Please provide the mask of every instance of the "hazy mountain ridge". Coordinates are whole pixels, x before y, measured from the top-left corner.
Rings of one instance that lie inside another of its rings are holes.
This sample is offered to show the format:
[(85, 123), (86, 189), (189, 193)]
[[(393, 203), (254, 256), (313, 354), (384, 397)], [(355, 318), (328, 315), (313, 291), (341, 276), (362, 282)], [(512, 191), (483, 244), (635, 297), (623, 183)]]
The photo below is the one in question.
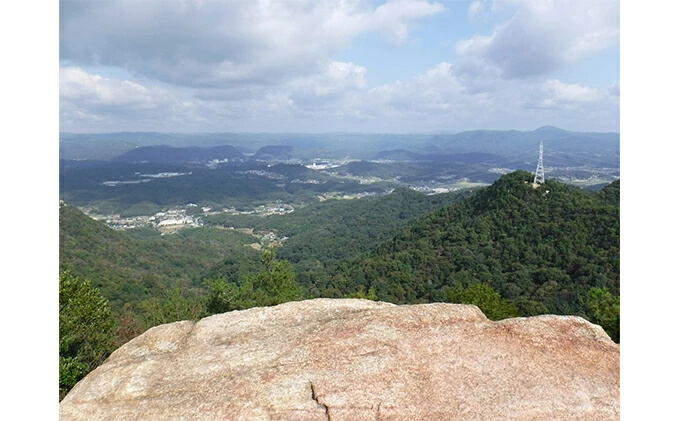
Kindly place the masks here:
[(292, 157), (293, 147), (289, 145), (267, 145), (257, 150), (257, 152), (251, 157), (254, 159), (259, 159), (263, 160), (272, 159), (286, 159)]
[(446, 154), (476, 152), (508, 155), (529, 148), (534, 152), (538, 143), (542, 140), (556, 151), (618, 154), (620, 134), (616, 133), (584, 133), (565, 130), (549, 126), (545, 126), (533, 131), (501, 130), (479, 130), (437, 135), (419, 134), (384, 134), (336, 133), (319, 134), (253, 133), (199, 133), (195, 134), (175, 133), (130, 133), (82, 134), (60, 133), (60, 158), (65, 159), (110, 159), (136, 147), (166, 145), (173, 147), (212, 147), (222, 145), (230, 145), (236, 148), (258, 149), (270, 145), (287, 145), (294, 148), (298, 157), (309, 158), (316, 156), (323, 158), (343, 158), (348, 156), (361, 159), (370, 159), (383, 151), (400, 150), (418, 154), (437, 154), (441, 150)]
[(243, 159), (247, 157), (237, 149), (229, 145), (224, 145), (209, 147), (174, 147), (166, 145), (161, 145), (157, 146), (149, 146), (139, 147), (113, 158), (112, 161), (118, 161), (134, 163), (144, 162), (161, 163), (169, 164), (172, 163), (204, 163), (213, 160), (238, 159)]

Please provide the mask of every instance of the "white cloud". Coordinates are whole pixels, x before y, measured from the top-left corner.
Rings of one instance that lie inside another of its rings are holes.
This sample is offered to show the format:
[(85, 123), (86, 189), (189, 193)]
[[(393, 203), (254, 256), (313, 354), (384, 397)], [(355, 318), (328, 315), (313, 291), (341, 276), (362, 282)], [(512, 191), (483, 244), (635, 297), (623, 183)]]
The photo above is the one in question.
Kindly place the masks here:
[(511, 11), (512, 17), (499, 23), (489, 36), (478, 35), (456, 43), (455, 51), (470, 67), (471, 72), (490, 67), (498, 68), (505, 78), (518, 78), (545, 75), (562, 67), (573, 64), (585, 57), (610, 47), (619, 46), (619, 2), (615, 0), (557, 0), (547, 1), (525, 0), (495, 0), (490, 10), (500, 15)]
[[(618, 126), (618, 82), (601, 89), (558, 80), (553, 71), (618, 42), (618, 3), (565, 1), (475, 0), (469, 5), (468, 16), (501, 20), (490, 35), (475, 35), (456, 44), (457, 60), (439, 63), (411, 79), (370, 87), (371, 71), (359, 63), (333, 59), (358, 35), (372, 31), (380, 34), (389, 42), (399, 46), (420, 19), (442, 12), (444, 6), (432, 1), (390, 1), (376, 7), (367, 0), (328, 1), (281, 0), (228, 3), (147, 0), (143, 2), (63, 2), (60, 41), (63, 67), (60, 72), (60, 109), (62, 130), (82, 131), (125, 130), (186, 131), (330, 131), (334, 130), (405, 131), (460, 130), (484, 127), (530, 129), (546, 123), (573, 129), (608, 130)], [(82, 70), (99, 64), (126, 69), (130, 77), (106, 78)]]
[(618, 127), (618, 99), (609, 94), (608, 90), (601, 90), (579, 84), (567, 84), (555, 79), (549, 79), (539, 83), (527, 80), (497, 80), (495, 89), (481, 91), (469, 90), (451, 63), (441, 63), (410, 80), (359, 91), (345, 97), (337, 107), (343, 110), (343, 115), (355, 124), (364, 121), (387, 129), (403, 131), (462, 130), (481, 128), (500, 129), (534, 129), (540, 125), (551, 124), (576, 130), (612, 131), (612, 127)]
[(137, 83), (106, 78), (96, 75), (92, 75), (77, 67), (62, 67), (60, 71), (60, 98), (65, 101), (80, 101), (85, 103), (105, 106), (146, 107), (153, 107), (155, 102), (167, 99), (169, 93), (159, 90), (150, 90)]
[(133, 82), (106, 78), (90, 74), (78, 68), (63, 69), (60, 73), (62, 131), (86, 131), (92, 126), (104, 131), (110, 125), (110, 131), (128, 130), (183, 131), (251, 131), (255, 128), (265, 131), (313, 131), (358, 130), (393, 132), (413, 131), (464, 130), (477, 128), (504, 129), (532, 129), (547, 123), (577, 130), (610, 130), (618, 125), (618, 98), (606, 89), (600, 90), (579, 84), (567, 84), (555, 79), (548, 79), (539, 84), (526, 80), (500, 80), (496, 90), (476, 92), (467, 88), (451, 63), (441, 63), (408, 80), (369, 88), (365, 80), (367, 69), (349, 62), (329, 62), (325, 73), (296, 79), (286, 84), (258, 90), (250, 95), (199, 98), (157, 88), (149, 88)]
[(179, 96), (176, 92), (154, 87), (148, 88), (136, 82), (108, 78), (89, 73), (78, 67), (62, 67), (60, 71), (60, 109), (61, 131), (81, 131), (91, 127), (101, 128), (108, 127), (117, 131), (122, 126), (132, 129), (145, 129), (162, 130), (165, 125), (179, 122), (186, 123), (202, 120), (197, 111), (195, 100)]
[(473, 0), (470, 4), (468, 10), (468, 19), (472, 20), (476, 19), (489, 8), (488, 0)]
[(312, 95), (318, 97), (322, 97), (334, 94), (345, 92), (349, 90), (365, 88), (366, 84), (365, 76), (367, 69), (349, 62), (330, 62), (325, 72), (302, 78), (297, 78), (290, 81), (287, 85), (291, 90), (304, 95)]
[(411, 119), (421, 120), (425, 117), (433, 117), (433, 113), (451, 113), (455, 109), (461, 93), (462, 87), (456, 78), (451, 72), (451, 65), (447, 63), (441, 63), (436, 66), (410, 80), (402, 82), (398, 81), (392, 84), (387, 84), (363, 91), (347, 97), (342, 105), (347, 114), (373, 119), (390, 119), (394, 120)]
[(325, 64), (331, 61), (334, 55), (348, 46), (352, 39), (365, 32), (379, 32), (388, 41), (395, 44), (403, 43), (416, 20), (444, 11), (444, 7), (439, 3), (421, 0), (395, 0), (375, 7), (367, 0), (348, 0), (339, 2), (335, 0), (268, 0), (233, 2), (188, 2), (157, 0), (102, 2), (62, 1), (60, 20), (60, 52), (62, 61), (79, 65), (106, 65), (127, 68), (130, 72), (172, 84), (194, 87), (217, 87), (228, 88), (236, 84), (271, 85), (326, 71)]
[(425, 1), (395, 0), (385, 3), (377, 8), (369, 20), (369, 27), (376, 28), (387, 41), (395, 45), (399, 45), (403, 44), (408, 35), (410, 25), (412, 21), (420, 18), (430, 16), (444, 11), (444, 6), (438, 3), (432, 3)]
[(601, 98), (602, 95), (595, 89), (577, 84), (565, 84), (557, 80), (549, 79), (543, 83), (543, 88), (549, 96), (549, 97), (544, 100), (545, 105), (553, 105), (560, 102), (565, 103), (588, 103), (596, 101)]

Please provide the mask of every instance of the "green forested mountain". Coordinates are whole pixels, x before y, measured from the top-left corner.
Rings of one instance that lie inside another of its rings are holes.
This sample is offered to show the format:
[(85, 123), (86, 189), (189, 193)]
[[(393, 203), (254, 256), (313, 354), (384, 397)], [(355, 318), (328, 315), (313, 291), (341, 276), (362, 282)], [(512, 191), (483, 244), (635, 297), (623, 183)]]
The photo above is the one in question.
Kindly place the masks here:
[(189, 228), (163, 238), (152, 228), (116, 232), (66, 203), (60, 209), (60, 397), (114, 349), (151, 326), (178, 320), (196, 319), (210, 314), (313, 297), (360, 297), (400, 303), (444, 301), (475, 304), (491, 319), (552, 313), (581, 315), (602, 326), (615, 341), (619, 341), (619, 180), (595, 193), (550, 180), (536, 189), (532, 185), (533, 174), (521, 170), (502, 176), (494, 185), (474, 192), (429, 196), (402, 188), (386, 196), (351, 200), (327, 201), (298, 210), (292, 214), (262, 218), (220, 216), (211, 222), (246, 226), (260, 230), (274, 229), (289, 238), (275, 252), (268, 250), (261, 254), (244, 245), (257, 241), (256, 237), (216, 227)]
[(220, 224), (253, 228), (257, 231), (273, 229), (278, 231), (280, 236), (290, 237), (278, 250), (279, 257), (290, 261), (307, 291), (313, 290), (317, 277), (329, 278), (326, 268), (369, 251), (396, 232), (409, 221), (433, 209), (454, 201), (458, 194), (449, 194), (429, 196), (407, 189), (398, 189), (390, 195), (353, 200), (331, 200), (306, 207), (287, 215), (232, 217), (224, 214), (206, 218), (206, 222), (216, 226), (184, 229), (174, 234), (161, 237), (158, 231), (150, 228), (116, 231), (82, 213), (76, 207), (66, 204), (60, 205), (60, 267), (75, 276), (89, 280), (111, 301), (113, 309), (119, 311), (125, 303), (135, 304), (177, 286), (198, 289), (197, 294), (205, 292), (202, 280), (224, 278), (237, 284), (244, 275), (253, 273), (260, 269), (259, 253), (245, 245), (260, 241), (255, 237), (232, 230), (219, 229)]
[[(618, 341), (619, 267), (619, 181), (595, 193), (550, 180), (538, 188), (532, 188), (533, 175), (521, 170), (501, 177), (494, 185), (474, 192), (428, 196), (408, 189), (397, 189), (390, 195), (352, 200), (331, 200), (302, 208), (290, 214), (265, 217), (230, 217), (226, 214), (208, 220), (215, 224), (249, 227), (257, 231), (278, 230), (278, 237), (289, 237), (278, 246), (277, 257), (288, 266), (303, 297), (369, 297), (397, 303), (448, 301), (476, 303), (491, 318), (552, 313), (582, 315), (600, 324)], [(237, 308), (264, 301), (252, 297), (253, 275), (263, 270), (260, 253), (244, 245), (259, 241), (251, 235), (215, 227), (190, 228), (164, 237), (151, 228), (117, 232), (81, 213), (75, 206), (60, 205), (60, 268), (93, 284), (111, 304), (120, 326), (126, 327), (125, 316), (136, 320), (127, 337), (151, 325), (204, 314), (208, 295), (215, 308)]]
[[(390, 195), (350, 200), (331, 200), (308, 206), (286, 215), (274, 215), (267, 217), (218, 215), (206, 218), (206, 223), (240, 227), (251, 227), (257, 230), (277, 230), (279, 236), (289, 237), (279, 248), (277, 252), (278, 257), (290, 261), (297, 275), (298, 280), (312, 296), (341, 296), (340, 291), (330, 284), (332, 268), (344, 261), (359, 257), (396, 233), (410, 221), (432, 210), (458, 200), (464, 193), (452, 193), (429, 196), (407, 188), (397, 188)], [(225, 275), (225, 271), (229, 270), (230, 264), (217, 266), (209, 276), (213, 278)]]
[(114, 310), (120, 310), (126, 302), (133, 304), (159, 294), (162, 290), (180, 286), (187, 288), (198, 284), (208, 269), (226, 258), (237, 256), (242, 260), (258, 261), (260, 254), (243, 245), (258, 241), (253, 237), (242, 233), (214, 228), (203, 228), (185, 229), (175, 234), (161, 237), (156, 230), (116, 231), (89, 217), (73, 206), (63, 203), (60, 207), (60, 267), (75, 276), (91, 281), (111, 303)]
[(452, 291), (476, 284), (487, 284), (518, 309), (520, 316), (550, 313), (588, 315), (588, 301), (594, 288), (619, 297), (619, 180), (598, 192), (589, 192), (550, 180), (538, 188), (532, 188), (533, 175), (525, 171), (516, 171), (502, 177), (490, 187), (481, 190), (461, 201), (430, 213), (384, 243), (373, 252), (342, 267), (334, 276), (332, 283), (344, 292), (359, 289), (373, 289), (380, 300), (403, 303), (446, 301)]

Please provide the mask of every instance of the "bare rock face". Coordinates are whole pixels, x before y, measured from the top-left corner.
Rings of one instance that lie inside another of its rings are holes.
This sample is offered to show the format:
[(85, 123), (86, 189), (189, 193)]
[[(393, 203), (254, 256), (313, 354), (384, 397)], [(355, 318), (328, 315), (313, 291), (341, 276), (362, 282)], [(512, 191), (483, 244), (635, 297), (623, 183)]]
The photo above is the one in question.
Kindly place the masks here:
[(619, 346), (612, 342), (601, 328), (577, 317), (545, 316), (490, 322), (474, 305), (430, 304), (404, 306), (361, 300), (318, 299), (211, 316), (196, 323), (180, 322), (155, 327), (121, 347), (102, 365), (77, 384), (60, 404), (60, 420), (288, 420), (292, 421), (431, 420), (529, 421), (536, 420), (619, 420)]

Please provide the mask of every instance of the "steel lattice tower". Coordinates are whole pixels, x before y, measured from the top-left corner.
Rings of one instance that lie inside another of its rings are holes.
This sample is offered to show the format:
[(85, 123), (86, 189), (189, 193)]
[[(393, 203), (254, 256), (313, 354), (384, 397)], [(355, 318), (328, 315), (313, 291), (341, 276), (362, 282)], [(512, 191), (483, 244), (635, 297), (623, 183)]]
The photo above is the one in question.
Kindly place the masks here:
[(534, 180), (534, 184), (544, 184), (545, 181), (543, 163), (543, 143), (541, 140), (539, 151), (539, 157), (536, 171)]

